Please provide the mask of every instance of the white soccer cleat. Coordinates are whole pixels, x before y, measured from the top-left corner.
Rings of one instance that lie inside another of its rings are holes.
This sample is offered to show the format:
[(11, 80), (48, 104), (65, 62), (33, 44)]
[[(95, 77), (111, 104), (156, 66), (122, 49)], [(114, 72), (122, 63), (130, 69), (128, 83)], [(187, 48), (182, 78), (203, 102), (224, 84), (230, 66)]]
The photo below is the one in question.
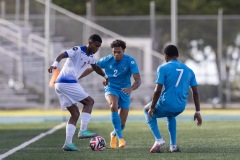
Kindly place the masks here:
[(169, 151), (169, 152), (173, 153), (174, 152), (180, 152), (180, 151), (179, 147), (175, 146), (170, 146)]
[(151, 149), (150, 150), (151, 153), (160, 153), (160, 149), (163, 145), (164, 147), (165, 141), (163, 139), (159, 139), (161, 140), (155, 141), (155, 142)]

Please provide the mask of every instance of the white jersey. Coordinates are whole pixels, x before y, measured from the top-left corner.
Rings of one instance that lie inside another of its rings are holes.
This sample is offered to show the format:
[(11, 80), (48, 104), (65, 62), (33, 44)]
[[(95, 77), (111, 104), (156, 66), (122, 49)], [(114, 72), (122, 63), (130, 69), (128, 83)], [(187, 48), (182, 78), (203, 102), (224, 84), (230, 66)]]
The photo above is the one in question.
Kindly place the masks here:
[(68, 57), (55, 82), (58, 83), (77, 83), (78, 79), (82, 74), (91, 64), (95, 64), (96, 62), (93, 56), (93, 54), (90, 54), (88, 57), (86, 53), (87, 47), (85, 46), (77, 46), (65, 51)]

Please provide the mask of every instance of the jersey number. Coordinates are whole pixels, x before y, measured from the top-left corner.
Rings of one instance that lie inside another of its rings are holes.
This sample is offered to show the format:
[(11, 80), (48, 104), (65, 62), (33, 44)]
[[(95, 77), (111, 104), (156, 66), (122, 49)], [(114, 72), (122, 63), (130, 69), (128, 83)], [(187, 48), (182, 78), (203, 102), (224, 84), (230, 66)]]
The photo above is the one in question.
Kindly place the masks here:
[(177, 81), (175, 85), (175, 87), (178, 87), (180, 81), (182, 77), (182, 75), (184, 71), (183, 69), (177, 69), (175, 70), (180, 72), (180, 73)]
[(81, 67), (82, 69), (83, 67), (86, 63), (85, 61), (84, 63)]
[(118, 70), (114, 70), (114, 72), (113, 77), (117, 77)]

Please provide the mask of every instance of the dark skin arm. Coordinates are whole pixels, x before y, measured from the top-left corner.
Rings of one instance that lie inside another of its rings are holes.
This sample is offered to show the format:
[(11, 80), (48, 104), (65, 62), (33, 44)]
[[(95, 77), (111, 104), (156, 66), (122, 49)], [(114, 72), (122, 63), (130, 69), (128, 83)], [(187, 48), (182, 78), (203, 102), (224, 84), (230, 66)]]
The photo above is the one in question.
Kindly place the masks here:
[(128, 93), (129, 94), (134, 90), (138, 88), (141, 84), (141, 79), (140, 74), (133, 74), (134, 82), (130, 88), (122, 88), (122, 90), (124, 93)]
[[(86, 76), (92, 72), (94, 71), (100, 75), (104, 77), (105, 75), (105, 74), (101, 68), (97, 65), (95, 64), (91, 64), (91, 67), (87, 68), (79, 78), (80, 79)], [(109, 84), (108, 83), (108, 78), (104, 80), (103, 83), (105, 85)]]
[(88, 75), (92, 72), (94, 71), (92, 67), (88, 67), (90, 68), (87, 68), (79, 78), (80, 79)]
[[(95, 72), (104, 77), (105, 75), (104, 71), (96, 64), (91, 64), (92, 67)], [(106, 78), (103, 82), (104, 85), (107, 85), (108, 83), (108, 78)]]
[[(198, 93), (197, 86), (192, 86), (191, 88), (192, 90), (192, 94), (196, 110), (196, 111), (200, 111), (200, 102)], [(194, 121), (197, 120), (197, 125), (200, 126), (201, 126), (202, 122), (201, 114), (199, 113), (195, 113), (194, 116)]]
[[(60, 62), (62, 59), (67, 58), (67, 55), (64, 53), (66, 52), (60, 54), (56, 57), (55, 61)], [(52, 66), (50, 66), (48, 70), (49, 73), (52, 73), (53, 69), (56, 69), (56, 67)]]
[(152, 102), (152, 104), (148, 112), (148, 116), (150, 117), (150, 115), (153, 115), (155, 111), (155, 106), (161, 94), (163, 86), (162, 84), (156, 84), (156, 86), (154, 90)]

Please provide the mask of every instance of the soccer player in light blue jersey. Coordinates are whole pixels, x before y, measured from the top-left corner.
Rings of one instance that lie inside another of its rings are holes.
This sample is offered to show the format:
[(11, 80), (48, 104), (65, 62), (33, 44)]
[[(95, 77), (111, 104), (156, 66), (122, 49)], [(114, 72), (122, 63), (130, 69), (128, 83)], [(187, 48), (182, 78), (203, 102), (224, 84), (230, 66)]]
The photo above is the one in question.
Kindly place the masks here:
[[(122, 131), (125, 127), (125, 125), (130, 107), (130, 95), (132, 91), (138, 88), (141, 84), (141, 80), (137, 64), (134, 58), (124, 53), (125, 53), (126, 43), (121, 40), (116, 40), (111, 43), (112, 54), (102, 58), (96, 63), (100, 68), (104, 69), (108, 79), (104, 81), (105, 89), (105, 97), (110, 108), (111, 112), (111, 118), (114, 129), (110, 134), (111, 139), (110, 142), (110, 148), (115, 149), (117, 148), (117, 140), (119, 140), (119, 148), (122, 149), (126, 146), (126, 142), (123, 138)], [(90, 67), (80, 78), (84, 77), (92, 71), (93, 71)], [(131, 85), (131, 76), (133, 76), (134, 81)], [(108, 81), (108, 84), (105, 83)]]
[(152, 101), (144, 107), (144, 111), (145, 117), (150, 129), (154, 136), (155, 142), (150, 151), (152, 153), (160, 152), (160, 148), (165, 144), (165, 142), (162, 137), (157, 124), (157, 118), (161, 118), (166, 117), (170, 140), (170, 152), (176, 152), (180, 151), (177, 145), (177, 141), (176, 137), (177, 133), (176, 128), (176, 119), (175, 117), (182, 113), (184, 110), (188, 100), (188, 96), (189, 88), (191, 87), (194, 102), (196, 110), (194, 116), (194, 120), (197, 120), (197, 124), (199, 127), (202, 123), (202, 119), (200, 113), (200, 104), (197, 87), (198, 85), (193, 71), (184, 64), (178, 61), (177, 59), (179, 55), (177, 47), (173, 45), (169, 45), (164, 49), (165, 59), (167, 63), (159, 66), (157, 70), (156, 85), (153, 95)]
[[(122, 131), (125, 127), (125, 125), (130, 107), (130, 96), (131, 92), (139, 87), (141, 83), (141, 80), (137, 64), (134, 58), (126, 54), (124, 54), (126, 46), (125, 42), (121, 40), (114, 40), (111, 45), (112, 50), (112, 54), (108, 56), (104, 57), (97, 62), (97, 65), (105, 70), (105, 72), (108, 77), (108, 83), (105, 87), (105, 96), (111, 110), (111, 118), (114, 129), (114, 131), (110, 133), (111, 140), (110, 143), (110, 147), (113, 149), (117, 148), (117, 137), (119, 140), (119, 148), (123, 149), (126, 145), (126, 141), (123, 138)], [(133, 75), (134, 82), (135, 83), (131, 84), (131, 77)]]

